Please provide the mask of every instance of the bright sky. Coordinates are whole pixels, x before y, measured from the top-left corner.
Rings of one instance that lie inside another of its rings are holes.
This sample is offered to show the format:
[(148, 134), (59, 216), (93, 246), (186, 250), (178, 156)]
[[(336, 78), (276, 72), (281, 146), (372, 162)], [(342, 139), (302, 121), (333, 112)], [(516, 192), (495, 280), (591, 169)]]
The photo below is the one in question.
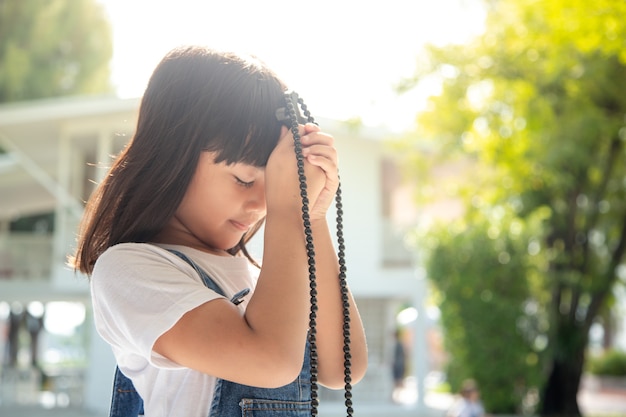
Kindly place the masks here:
[(98, 0), (105, 5), (113, 26), (114, 54), (112, 66), (113, 81), (121, 97), (140, 97), (151, 73), (166, 51), (181, 44), (201, 44), (216, 48), (254, 54), (264, 61), (303, 98), (314, 116), (334, 118), (340, 120), (359, 117), (368, 125), (382, 125), (396, 131), (410, 126), (418, 110), (423, 107), (426, 95), (434, 87), (426, 85), (410, 94), (399, 97), (393, 90), (394, 84), (412, 74), (416, 58), (424, 43), (460, 42), (483, 29), (484, 12), (475, 0), (316, 0), (305, 2), (289, 0)]

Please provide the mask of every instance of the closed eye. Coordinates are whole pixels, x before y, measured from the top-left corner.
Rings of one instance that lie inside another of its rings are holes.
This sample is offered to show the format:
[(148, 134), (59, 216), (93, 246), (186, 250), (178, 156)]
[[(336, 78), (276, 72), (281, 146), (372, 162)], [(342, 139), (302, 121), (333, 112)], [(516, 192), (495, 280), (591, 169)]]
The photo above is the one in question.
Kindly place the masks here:
[(254, 181), (246, 182), (235, 176), (236, 182), (240, 185), (246, 188), (250, 188), (254, 185)]

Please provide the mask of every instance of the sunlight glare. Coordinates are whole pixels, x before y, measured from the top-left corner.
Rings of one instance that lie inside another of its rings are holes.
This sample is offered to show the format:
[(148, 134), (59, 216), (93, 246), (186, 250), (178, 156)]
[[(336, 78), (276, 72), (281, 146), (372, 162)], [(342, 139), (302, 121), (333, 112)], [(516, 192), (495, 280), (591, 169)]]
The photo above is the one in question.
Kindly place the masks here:
[(413, 322), (417, 319), (419, 315), (417, 309), (413, 307), (408, 307), (399, 312), (396, 317), (396, 322), (400, 325), (407, 325)]
[(44, 314), (44, 304), (39, 301), (33, 301), (28, 304), (27, 309), (28, 313), (33, 317), (35, 318), (39, 318), (43, 316)]
[(120, 97), (138, 97), (142, 95), (151, 72), (165, 53), (174, 47), (183, 44), (202, 44), (218, 49), (254, 54), (264, 61), (281, 76), (290, 87), (298, 91), (316, 115), (341, 120), (359, 117), (366, 125), (385, 125), (398, 131), (413, 124), (416, 112), (425, 107), (427, 96), (433, 93), (434, 86), (427, 86), (400, 96), (394, 92), (394, 85), (414, 73), (417, 58), (426, 43), (438, 44), (459, 43), (481, 32), (484, 25), (485, 13), (480, 0), (393, 0), (378, 2), (320, 0), (314, 3), (293, 2), (286, 0), (216, 2), (140, 0), (99, 0), (105, 7), (113, 27), (114, 54), (112, 64), (112, 80)]
[(84, 322), (86, 315), (86, 310), (84, 304), (77, 302), (51, 302), (46, 305), (46, 314), (44, 320), (44, 325), (47, 331), (54, 334), (65, 335), (72, 335), (78, 326), (79, 326)]
[(0, 320), (5, 321), (3, 320), (7, 320), (10, 314), (10, 306), (8, 302), (3, 301), (1, 302), (0, 303)]

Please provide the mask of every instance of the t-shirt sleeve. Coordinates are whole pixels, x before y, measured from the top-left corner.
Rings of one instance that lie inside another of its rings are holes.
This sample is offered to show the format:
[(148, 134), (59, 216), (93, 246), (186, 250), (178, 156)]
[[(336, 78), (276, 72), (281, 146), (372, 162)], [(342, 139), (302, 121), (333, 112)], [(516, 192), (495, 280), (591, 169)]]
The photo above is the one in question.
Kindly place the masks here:
[(159, 367), (176, 368), (175, 364), (152, 351), (152, 347), (158, 338), (169, 329), (187, 312), (209, 301), (223, 297), (206, 287), (195, 270), (175, 255), (150, 245), (127, 245), (121, 244), (110, 248), (100, 256), (95, 266), (91, 279), (92, 298), (95, 325), (100, 335), (116, 350), (138, 355)]

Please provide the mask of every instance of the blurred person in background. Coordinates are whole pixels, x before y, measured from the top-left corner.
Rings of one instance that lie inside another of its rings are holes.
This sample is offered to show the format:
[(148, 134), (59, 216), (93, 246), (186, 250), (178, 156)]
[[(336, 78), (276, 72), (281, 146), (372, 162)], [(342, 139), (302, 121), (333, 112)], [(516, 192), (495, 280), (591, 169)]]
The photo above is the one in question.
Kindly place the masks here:
[(475, 381), (473, 379), (469, 379), (462, 382), (460, 393), (460, 398), (455, 402), (446, 415), (446, 417), (481, 417), (485, 416), (485, 411), (480, 398), (480, 392)]

